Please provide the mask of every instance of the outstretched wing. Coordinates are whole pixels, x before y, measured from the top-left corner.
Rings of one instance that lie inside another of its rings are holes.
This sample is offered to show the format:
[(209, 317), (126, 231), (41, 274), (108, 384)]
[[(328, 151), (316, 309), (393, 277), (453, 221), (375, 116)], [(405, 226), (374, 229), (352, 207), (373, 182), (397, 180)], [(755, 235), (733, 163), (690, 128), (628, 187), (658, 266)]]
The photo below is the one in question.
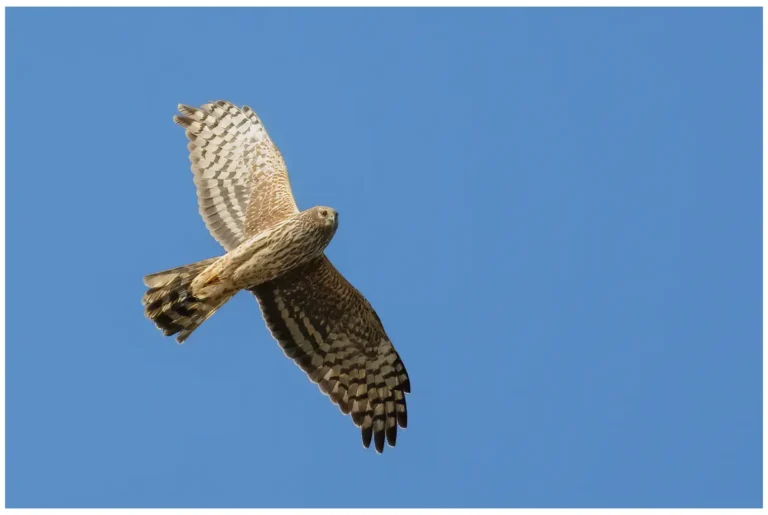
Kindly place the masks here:
[(247, 238), (298, 212), (291, 190), (286, 167), (279, 151), (269, 137), (261, 121), (250, 107), (245, 106), (241, 109), (226, 101), (217, 101), (203, 105), (200, 109), (181, 104), (177, 107), (183, 116), (174, 116), (174, 121), (186, 129), (191, 167), (196, 185), (200, 213), (213, 237), (229, 252)]
[(251, 289), (258, 299), (267, 326), (288, 357), (293, 359), (345, 414), (351, 414), (354, 423), (361, 428), (363, 444), (368, 447), (373, 436), (377, 452), (383, 452), (385, 435), (390, 447), (395, 445), (398, 425), (404, 428), (408, 425), (405, 393), (410, 393), (410, 384), (406, 369), (386, 334), (379, 318), (369, 303), (336, 269), (325, 256), (319, 259), (302, 266), (277, 279)]

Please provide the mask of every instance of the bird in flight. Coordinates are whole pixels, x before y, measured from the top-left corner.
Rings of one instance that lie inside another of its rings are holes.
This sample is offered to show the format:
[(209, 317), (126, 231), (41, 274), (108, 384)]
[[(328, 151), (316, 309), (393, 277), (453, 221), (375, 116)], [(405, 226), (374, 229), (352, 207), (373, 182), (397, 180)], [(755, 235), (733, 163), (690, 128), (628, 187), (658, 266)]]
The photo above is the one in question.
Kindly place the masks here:
[(375, 311), (363, 295), (344, 278), (323, 253), (338, 228), (338, 213), (330, 207), (318, 206), (300, 212), (293, 197), (284, 160), (254, 111), (249, 106), (238, 107), (226, 101), (215, 101), (196, 108), (180, 104), (174, 121), (185, 129), (200, 214), (213, 237), (224, 247), (226, 254), (143, 277), (148, 289), (142, 298), (146, 316), (167, 336), (174, 335), (180, 344), (210, 316), (240, 290), (247, 290), (256, 296), (269, 331), (285, 352), (361, 430), (363, 444), (367, 449), (373, 439), (377, 453), (383, 452), (385, 438), (390, 447), (396, 444), (397, 427), (407, 427), (406, 393), (410, 393), (410, 377)]

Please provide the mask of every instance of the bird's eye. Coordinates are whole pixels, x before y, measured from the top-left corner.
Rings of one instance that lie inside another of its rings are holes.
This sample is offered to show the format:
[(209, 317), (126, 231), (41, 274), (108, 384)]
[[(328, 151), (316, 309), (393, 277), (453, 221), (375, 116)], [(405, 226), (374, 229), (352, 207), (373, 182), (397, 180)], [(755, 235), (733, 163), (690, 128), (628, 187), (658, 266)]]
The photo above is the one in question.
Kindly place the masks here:
[(322, 210), (321, 213), (322, 216), (325, 217), (329, 214), (328, 213), (327, 210)]

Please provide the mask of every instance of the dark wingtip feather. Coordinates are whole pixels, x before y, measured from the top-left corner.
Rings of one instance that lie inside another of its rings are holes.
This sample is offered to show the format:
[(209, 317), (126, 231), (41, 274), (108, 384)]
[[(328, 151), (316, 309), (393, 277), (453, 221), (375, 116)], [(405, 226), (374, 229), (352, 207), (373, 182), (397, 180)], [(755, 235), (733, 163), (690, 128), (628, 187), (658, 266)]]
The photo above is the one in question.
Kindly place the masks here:
[(411, 393), (410, 379), (406, 379), (401, 385), (402, 390), (406, 393)]
[(376, 431), (374, 435), (374, 440), (375, 448), (376, 452), (380, 454), (383, 453), (385, 436), (384, 431)]
[(361, 426), (364, 420), (365, 415), (363, 412), (359, 411), (355, 411), (351, 413), (352, 419), (354, 424), (358, 426)]
[(392, 447), (396, 446), (397, 430), (397, 426), (398, 425), (394, 424), (386, 429), (386, 437), (388, 444)]
[(363, 427), (361, 430), (363, 447), (368, 448), (370, 447), (370, 445), (372, 437), (372, 426), (367, 426), (369, 427)]

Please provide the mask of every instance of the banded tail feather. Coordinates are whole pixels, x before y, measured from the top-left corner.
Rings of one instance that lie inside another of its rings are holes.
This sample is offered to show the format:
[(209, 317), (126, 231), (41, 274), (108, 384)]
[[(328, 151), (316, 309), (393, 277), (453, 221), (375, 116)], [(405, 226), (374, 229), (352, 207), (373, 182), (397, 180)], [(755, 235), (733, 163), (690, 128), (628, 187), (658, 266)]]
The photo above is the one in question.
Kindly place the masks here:
[(167, 336), (179, 333), (176, 338), (181, 344), (191, 333), (230, 298), (232, 294), (212, 299), (200, 299), (192, 295), (190, 286), (195, 278), (218, 258), (213, 258), (145, 276), (144, 283), (149, 288), (142, 298), (146, 316)]

